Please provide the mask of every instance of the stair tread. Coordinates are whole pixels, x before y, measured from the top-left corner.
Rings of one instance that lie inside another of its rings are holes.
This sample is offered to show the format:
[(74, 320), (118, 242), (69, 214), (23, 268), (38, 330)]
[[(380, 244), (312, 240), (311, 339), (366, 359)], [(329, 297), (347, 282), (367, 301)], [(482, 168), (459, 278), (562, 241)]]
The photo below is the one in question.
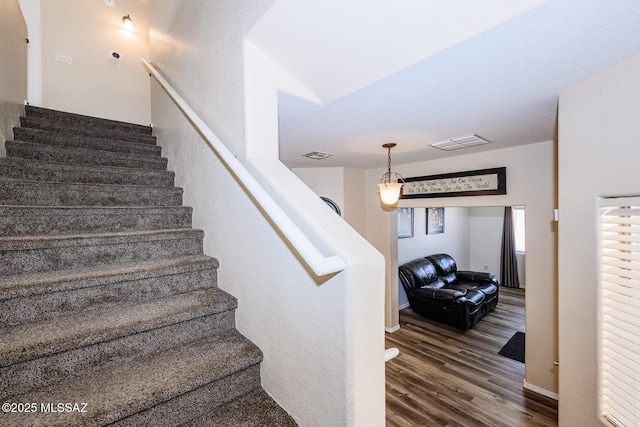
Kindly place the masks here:
[(182, 206), (183, 188), (172, 186), (115, 184), (42, 181), (0, 178), (0, 205), (50, 206)]
[(199, 427), (222, 426), (252, 426), (256, 427), (263, 426), (294, 427), (298, 425), (289, 414), (283, 409), (261, 388), (258, 388), (208, 412), (205, 416), (198, 417), (180, 425), (180, 427)]
[(178, 236), (202, 238), (204, 235), (204, 231), (197, 229), (170, 229), (166, 230), (153, 230), (122, 232), (108, 233), (84, 234), (54, 235), (30, 236), (16, 236), (0, 237), (0, 247), (4, 250), (22, 250), (26, 249), (63, 247), (73, 245), (89, 246), (97, 244), (115, 244), (123, 242), (142, 241), (156, 241), (166, 239), (172, 239)]
[(7, 163), (18, 163), (47, 166), (51, 167), (70, 168), (76, 168), (85, 170), (106, 171), (110, 171), (126, 173), (144, 172), (165, 175), (176, 175), (173, 171), (153, 169), (133, 168), (118, 166), (97, 165), (77, 163), (61, 162), (56, 162), (48, 160), (39, 160), (26, 158), (12, 157), (7, 157), (3, 158), (0, 158), (0, 162)]
[(151, 156), (140, 154), (130, 153), (126, 153), (111, 151), (78, 147), (65, 147), (51, 146), (44, 144), (23, 141), (9, 140), (6, 144), (16, 144), (28, 147), (45, 149), (49, 148), (54, 149), (57, 151), (66, 152), (77, 152), (95, 156), (105, 156), (117, 159), (131, 159), (131, 158), (143, 161), (155, 163), (166, 163), (167, 159), (163, 157)]
[(151, 134), (152, 130), (151, 126), (111, 119), (102, 118), (75, 113), (67, 112), (30, 105), (26, 105), (25, 108), (26, 115), (32, 117), (49, 117), (65, 119), (72, 121), (82, 121), (94, 123), (100, 123), (104, 126), (122, 126), (130, 128), (138, 132), (138, 133)]
[[(110, 185), (153, 185), (154, 181), (161, 181), (166, 184), (172, 184), (175, 176), (174, 172), (165, 170), (129, 168), (116, 166), (64, 163), (24, 158), (14, 158), (0, 158), (0, 174), (4, 179), (25, 180), (44, 182), (65, 182), (88, 183), (100, 183)], [(44, 174), (43, 178), (37, 178), (38, 174)], [(133, 180), (135, 184), (127, 184)]]
[(13, 236), (66, 235), (110, 233), (192, 228), (192, 208), (182, 206), (89, 206), (44, 206), (0, 205), (0, 236), (6, 237)]
[(0, 335), (4, 337), (0, 344), (0, 366), (7, 366), (48, 355), (86, 346), (185, 321), (235, 308), (235, 298), (218, 288), (213, 287), (206, 289), (180, 294), (140, 303), (122, 303), (104, 306), (74, 313), (70, 315), (38, 322), (0, 328)]
[(0, 215), (69, 215), (73, 215), (80, 213), (91, 215), (99, 214), (118, 215), (124, 215), (145, 212), (157, 214), (173, 213), (192, 212), (193, 208), (185, 206), (88, 206), (35, 206), (13, 205), (0, 205)]
[(129, 263), (118, 264), (106, 267), (98, 267), (52, 271), (33, 273), (10, 275), (0, 277), (0, 300), (13, 298), (103, 285), (103, 284), (158, 276), (197, 269), (217, 268), (219, 264), (216, 259), (203, 255), (193, 255), (180, 257), (148, 260)]
[(53, 187), (70, 186), (88, 188), (94, 187), (99, 188), (113, 187), (122, 188), (126, 188), (143, 189), (147, 191), (154, 189), (168, 191), (173, 191), (177, 193), (181, 193), (183, 192), (182, 188), (173, 186), (156, 186), (116, 184), (90, 183), (67, 182), (47, 181), (41, 181), (21, 179), (15, 179), (0, 177), (0, 185), (10, 185), (8, 184), (21, 185), (49, 186)]
[(112, 152), (135, 153), (142, 155), (160, 156), (162, 148), (159, 146), (141, 142), (133, 141), (125, 141), (117, 139), (97, 137), (97, 136), (81, 135), (66, 133), (43, 129), (24, 127), (13, 127), (14, 139), (17, 141), (35, 143), (44, 145), (59, 146), (73, 148), (86, 148)]
[(9, 400), (19, 402), (87, 402), (86, 413), (46, 413), (41, 411), (37, 413), (5, 414), (4, 418), (12, 425), (27, 425), (19, 423), (33, 423), (29, 425), (69, 426), (88, 425), (104, 425), (119, 420), (225, 377), (259, 363), (263, 357), (260, 350), (237, 331), (231, 330), (215, 336), (195, 341), (163, 352), (152, 357), (112, 369), (97, 372), (65, 381), (61, 383), (19, 396), (14, 396)]
[(74, 235), (18, 236), (0, 237), (0, 251), (3, 255), (3, 263), (0, 263), (0, 274), (9, 275), (15, 272), (30, 273), (109, 265), (132, 262), (136, 260), (167, 258), (179, 256), (198, 255), (203, 253), (203, 231), (186, 228), (176, 229)]
[(144, 134), (136, 132), (123, 131), (115, 128), (100, 126), (83, 125), (73, 122), (67, 122), (53, 118), (53, 119), (28, 116), (21, 116), (20, 121), (21, 127), (52, 131), (60, 134), (77, 135), (104, 138), (106, 133), (108, 135), (106, 139), (110, 139), (124, 141), (134, 141), (151, 145), (156, 145), (156, 137), (150, 134)]

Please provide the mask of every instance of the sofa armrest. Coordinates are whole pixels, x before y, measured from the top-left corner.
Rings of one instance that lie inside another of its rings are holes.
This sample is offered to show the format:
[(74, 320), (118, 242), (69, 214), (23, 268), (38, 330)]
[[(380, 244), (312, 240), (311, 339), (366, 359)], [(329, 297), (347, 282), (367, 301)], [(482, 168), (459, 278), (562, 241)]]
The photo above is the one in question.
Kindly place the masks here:
[(454, 301), (460, 299), (466, 295), (466, 290), (460, 290), (448, 288), (436, 288), (422, 287), (424, 288), (417, 289), (411, 292), (411, 295), (418, 298), (424, 298), (432, 300), (434, 299), (443, 300)]
[(463, 271), (458, 271), (457, 276), (458, 280), (462, 282), (477, 283), (489, 283), (497, 285), (499, 284), (497, 279), (494, 274), (485, 272)]

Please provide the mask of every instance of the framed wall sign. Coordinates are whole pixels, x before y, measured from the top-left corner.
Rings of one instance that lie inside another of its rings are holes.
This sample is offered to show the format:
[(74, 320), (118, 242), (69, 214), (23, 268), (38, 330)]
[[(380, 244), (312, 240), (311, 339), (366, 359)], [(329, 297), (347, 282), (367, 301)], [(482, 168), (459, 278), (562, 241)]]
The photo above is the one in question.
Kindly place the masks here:
[(493, 195), (507, 194), (506, 187), (506, 167), (496, 168), (443, 174), (408, 178), (404, 179), (401, 198), (405, 199), (416, 198), (424, 198)]

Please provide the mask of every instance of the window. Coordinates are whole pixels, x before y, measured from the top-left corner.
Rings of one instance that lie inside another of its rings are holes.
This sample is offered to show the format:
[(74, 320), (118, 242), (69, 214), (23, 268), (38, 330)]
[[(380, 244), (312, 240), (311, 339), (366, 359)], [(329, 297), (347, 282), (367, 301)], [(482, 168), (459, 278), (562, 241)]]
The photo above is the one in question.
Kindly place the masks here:
[(525, 206), (513, 206), (512, 208), (514, 229), (515, 239), (515, 246), (516, 252), (525, 253)]
[(613, 198), (601, 199), (600, 272), (599, 302), (600, 306), (599, 327), (599, 399), (601, 415), (614, 426), (633, 426), (640, 425), (640, 196), (631, 198)]

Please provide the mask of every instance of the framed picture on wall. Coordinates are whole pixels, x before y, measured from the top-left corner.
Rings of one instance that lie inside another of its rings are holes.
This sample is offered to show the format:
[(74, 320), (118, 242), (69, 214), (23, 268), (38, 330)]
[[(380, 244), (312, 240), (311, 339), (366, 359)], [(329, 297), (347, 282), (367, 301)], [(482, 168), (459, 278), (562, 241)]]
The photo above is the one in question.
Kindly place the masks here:
[(438, 208), (426, 208), (426, 234), (437, 234), (444, 233), (445, 217), (445, 207), (440, 207)]
[(414, 233), (413, 218), (413, 208), (398, 208), (398, 238), (409, 238), (413, 237)]

